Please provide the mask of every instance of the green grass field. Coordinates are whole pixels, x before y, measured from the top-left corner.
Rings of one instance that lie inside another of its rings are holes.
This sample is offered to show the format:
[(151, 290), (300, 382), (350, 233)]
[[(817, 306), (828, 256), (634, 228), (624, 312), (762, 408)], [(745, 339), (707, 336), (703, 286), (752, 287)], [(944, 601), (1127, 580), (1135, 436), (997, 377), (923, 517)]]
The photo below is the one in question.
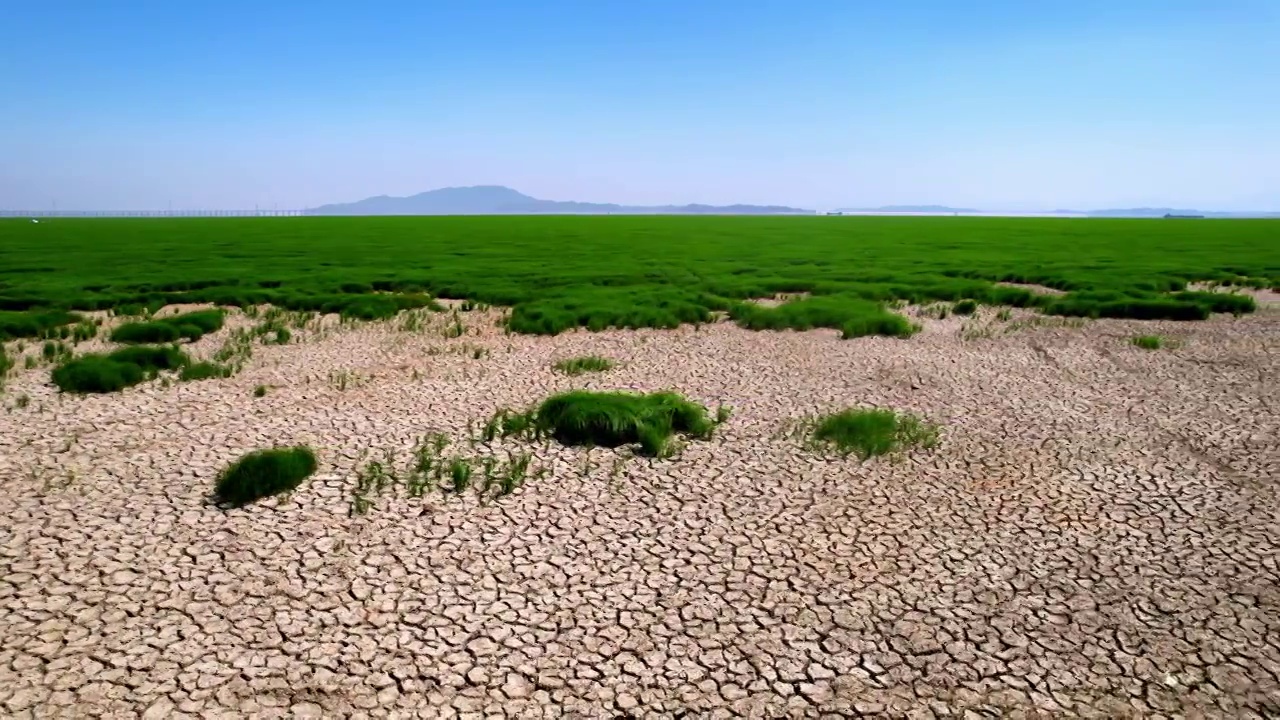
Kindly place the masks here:
[[(21, 220), (0, 220), (0, 337), (38, 335), (67, 320), (66, 310), (138, 307), (182, 301), (238, 305), (267, 302), (291, 309), (342, 312), (365, 318), (384, 317), (406, 307), (427, 307), (430, 295), (512, 306), (512, 331), (550, 334), (574, 327), (666, 327), (707, 320), (714, 310), (726, 310), (747, 327), (834, 327), (855, 334), (910, 334), (882, 306), (887, 300), (956, 301), (1035, 307), (1057, 315), (1198, 319), (1213, 311), (1249, 312), (1253, 302), (1242, 296), (1182, 293), (1188, 281), (1280, 286), (1280, 222), (1267, 220), (1148, 220), (892, 217), (509, 216), (505, 217), (384, 217), (168, 219), (52, 219), (36, 224)], [(815, 296), (773, 309), (742, 305), (742, 299), (808, 291)], [(1037, 283), (1069, 292), (1051, 298), (992, 284), (995, 280)]]

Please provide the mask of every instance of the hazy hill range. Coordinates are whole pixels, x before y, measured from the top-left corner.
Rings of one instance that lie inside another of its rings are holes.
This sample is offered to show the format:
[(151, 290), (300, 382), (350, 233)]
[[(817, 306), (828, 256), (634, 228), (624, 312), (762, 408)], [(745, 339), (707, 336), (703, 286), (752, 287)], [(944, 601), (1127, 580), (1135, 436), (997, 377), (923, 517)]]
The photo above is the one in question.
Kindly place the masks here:
[[(1220, 219), (1227, 218), (1280, 218), (1280, 212), (1225, 212), (1170, 208), (1117, 208), (1089, 210), (1056, 209), (1046, 213), (1052, 215), (1105, 218), (1162, 218), (1167, 215), (1187, 217), (1188, 216)], [(887, 214), (899, 213), (908, 214), (1001, 214), (969, 208), (959, 208), (937, 205), (894, 205), (871, 208), (844, 208), (837, 211), (846, 213)], [(1011, 215), (1029, 214), (1034, 216), (1036, 213), (1015, 213)]]
[(842, 208), (837, 211), (842, 212), (885, 213), (974, 213), (981, 211), (970, 208), (956, 208), (938, 205), (893, 205), (871, 208)]
[(1201, 216), (1207, 218), (1280, 218), (1280, 213), (1274, 212), (1226, 212), (1204, 211), (1192, 209), (1162, 208), (1130, 208), (1126, 209), (1108, 209), (1087, 211), (1083, 214), (1094, 217), (1137, 218), (1173, 216)]
[(405, 197), (378, 196), (351, 203), (325, 205), (304, 211), (309, 215), (464, 215), (487, 214), (779, 214), (813, 214), (813, 211), (783, 206), (732, 205), (716, 206), (694, 204), (677, 206), (628, 206), (609, 203), (591, 203), (537, 199), (503, 186), (476, 186), (443, 188)]

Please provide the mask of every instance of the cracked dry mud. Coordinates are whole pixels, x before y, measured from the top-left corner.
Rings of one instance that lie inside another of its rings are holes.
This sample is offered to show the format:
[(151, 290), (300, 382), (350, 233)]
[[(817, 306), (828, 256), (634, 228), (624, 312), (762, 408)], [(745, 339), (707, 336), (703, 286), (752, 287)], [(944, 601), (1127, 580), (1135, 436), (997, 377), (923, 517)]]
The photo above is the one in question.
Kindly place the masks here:
[[(289, 346), (262, 346), (237, 377), (164, 387), (157, 381), (110, 397), (57, 397), (41, 368), (11, 378), (5, 401), (25, 392), (31, 403), (0, 415), (0, 712), (6, 716), (523, 717), (1095, 716), (1276, 717), (1280, 712), (1280, 367), (1280, 312), (1270, 307), (1252, 316), (1188, 324), (1097, 321), (1080, 328), (1030, 326), (965, 341), (959, 318), (930, 322), (915, 338), (840, 340), (833, 331), (754, 333), (725, 324), (671, 331), (573, 333), (554, 338), (504, 336), (492, 329), (454, 340), (376, 325), (337, 329)], [(448, 432), (456, 442), (499, 406), (527, 406), (554, 390), (575, 387), (677, 389), (711, 406), (731, 404), (735, 414), (710, 442), (693, 442), (674, 460), (622, 459), (614, 451), (535, 447), (536, 463), (552, 473), (487, 506), (470, 497), (382, 498), (367, 516), (347, 517), (354, 468), (362, 452), (405, 452), (426, 432)], [(941, 446), (893, 461), (816, 458), (780, 432), (788, 419), (851, 405), (879, 405), (918, 412), (944, 426)], [(225, 512), (204, 502), (217, 470), (246, 450), (301, 441), (317, 448), (322, 469), (289, 498)], [(608, 373), (569, 378), (551, 372), (553, 360), (586, 352), (614, 357), (621, 365)], [(1130, 335), (1153, 331), (1180, 339), (1177, 349), (1146, 352), (1128, 344)], [(211, 336), (194, 348), (207, 355), (220, 341)], [(331, 379), (346, 370), (352, 381), (341, 391)], [(478, 360), (463, 343), (491, 350)]]

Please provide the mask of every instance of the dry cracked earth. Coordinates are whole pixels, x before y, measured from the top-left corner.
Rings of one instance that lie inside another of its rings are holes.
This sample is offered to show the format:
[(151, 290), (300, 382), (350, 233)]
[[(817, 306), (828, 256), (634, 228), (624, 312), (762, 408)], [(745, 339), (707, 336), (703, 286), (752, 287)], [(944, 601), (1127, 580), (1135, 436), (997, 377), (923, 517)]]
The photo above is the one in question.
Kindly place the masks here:
[[(1191, 323), (1001, 321), (986, 307), (980, 319), (930, 320), (915, 338), (840, 340), (833, 331), (752, 333), (725, 323), (670, 331), (572, 333), (553, 338), (505, 336), (485, 313), (461, 313), (469, 334), (445, 340), (440, 317), (420, 333), (381, 323), (312, 329), (285, 346), (256, 346), (249, 364), (233, 378), (189, 383), (156, 381), (111, 396), (59, 396), (44, 366), (10, 376), (0, 426), (0, 712), (6, 716), (213, 717), (1280, 717), (1280, 310), (1274, 304), (1250, 316)], [(483, 503), (473, 494), (386, 492), (364, 516), (349, 515), (357, 465), (388, 452), (401, 463), (426, 433), (448, 433), (456, 451), (502, 457), (523, 447), (515, 441), (469, 446), (467, 432), (501, 406), (522, 407), (570, 387), (676, 389), (710, 406), (730, 405), (735, 413), (710, 442), (691, 442), (674, 460), (652, 461), (609, 450), (533, 445), (534, 466), (546, 470), (509, 496)], [(939, 447), (865, 462), (813, 454), (784, 430), (795, 419), (852, 405), (918, 412), (943, 428)], [(247, 450), (307, 442), (320, 454), (319, 473), (291, 495), (234, 511), (207, 501), (218, 470)], [(607, 373), (567, 378), (550, 370), (555, 359), (595, 352), (620, 361)], [(1145, 352), (1129, 344), (1130, 335), (1154, 332), (1176, 339), (1177, 347)], [(194, 354), (212, 354), (226, 331), (195, 343)]]

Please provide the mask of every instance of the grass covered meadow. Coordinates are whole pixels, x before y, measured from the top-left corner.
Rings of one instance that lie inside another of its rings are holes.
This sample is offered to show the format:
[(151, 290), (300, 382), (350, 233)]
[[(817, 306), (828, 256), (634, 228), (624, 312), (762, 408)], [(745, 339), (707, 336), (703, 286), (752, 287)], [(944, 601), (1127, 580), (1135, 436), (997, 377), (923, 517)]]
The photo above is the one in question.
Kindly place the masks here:
[[(832, 327), (847, 334), (909, 335), (912, 327), (885, 306), (889, 301), (957, 301), (1035, 307), (1048, 314), (1074, 316), (1200, 319), (1212, 312), (1249, 312), (1254, 304), (1245, 296), (1186, 291), (1187, 282), (1203, 281), (1260, 287), (1280, 287), (1280, 222), (1268, 220), (1191, 220), (899, 217), (494, 216), (490, 217), (356, 217), (101, 219), (0, 220), (0, 337), (38, 336), (75, 320), (68, 310), (155, 308), (171, 302), (208, 302), (230, 306), (267, 303), (290, 309), (338, 312), (361, 318), (385, 318), (404, 308), (430, 307), (433, 295), (513, 307), (509, 324), (514, 332), (555, 333), (575, 327), (666, 327), (709, 320), (713, 311), (726, 311), (746, 328)], [(1039, 284), (1067, 292), (1053, 297), (993, 284), (997, 281)], [(775, 308), (741, 302), (782, 293), (811, 293)]]

